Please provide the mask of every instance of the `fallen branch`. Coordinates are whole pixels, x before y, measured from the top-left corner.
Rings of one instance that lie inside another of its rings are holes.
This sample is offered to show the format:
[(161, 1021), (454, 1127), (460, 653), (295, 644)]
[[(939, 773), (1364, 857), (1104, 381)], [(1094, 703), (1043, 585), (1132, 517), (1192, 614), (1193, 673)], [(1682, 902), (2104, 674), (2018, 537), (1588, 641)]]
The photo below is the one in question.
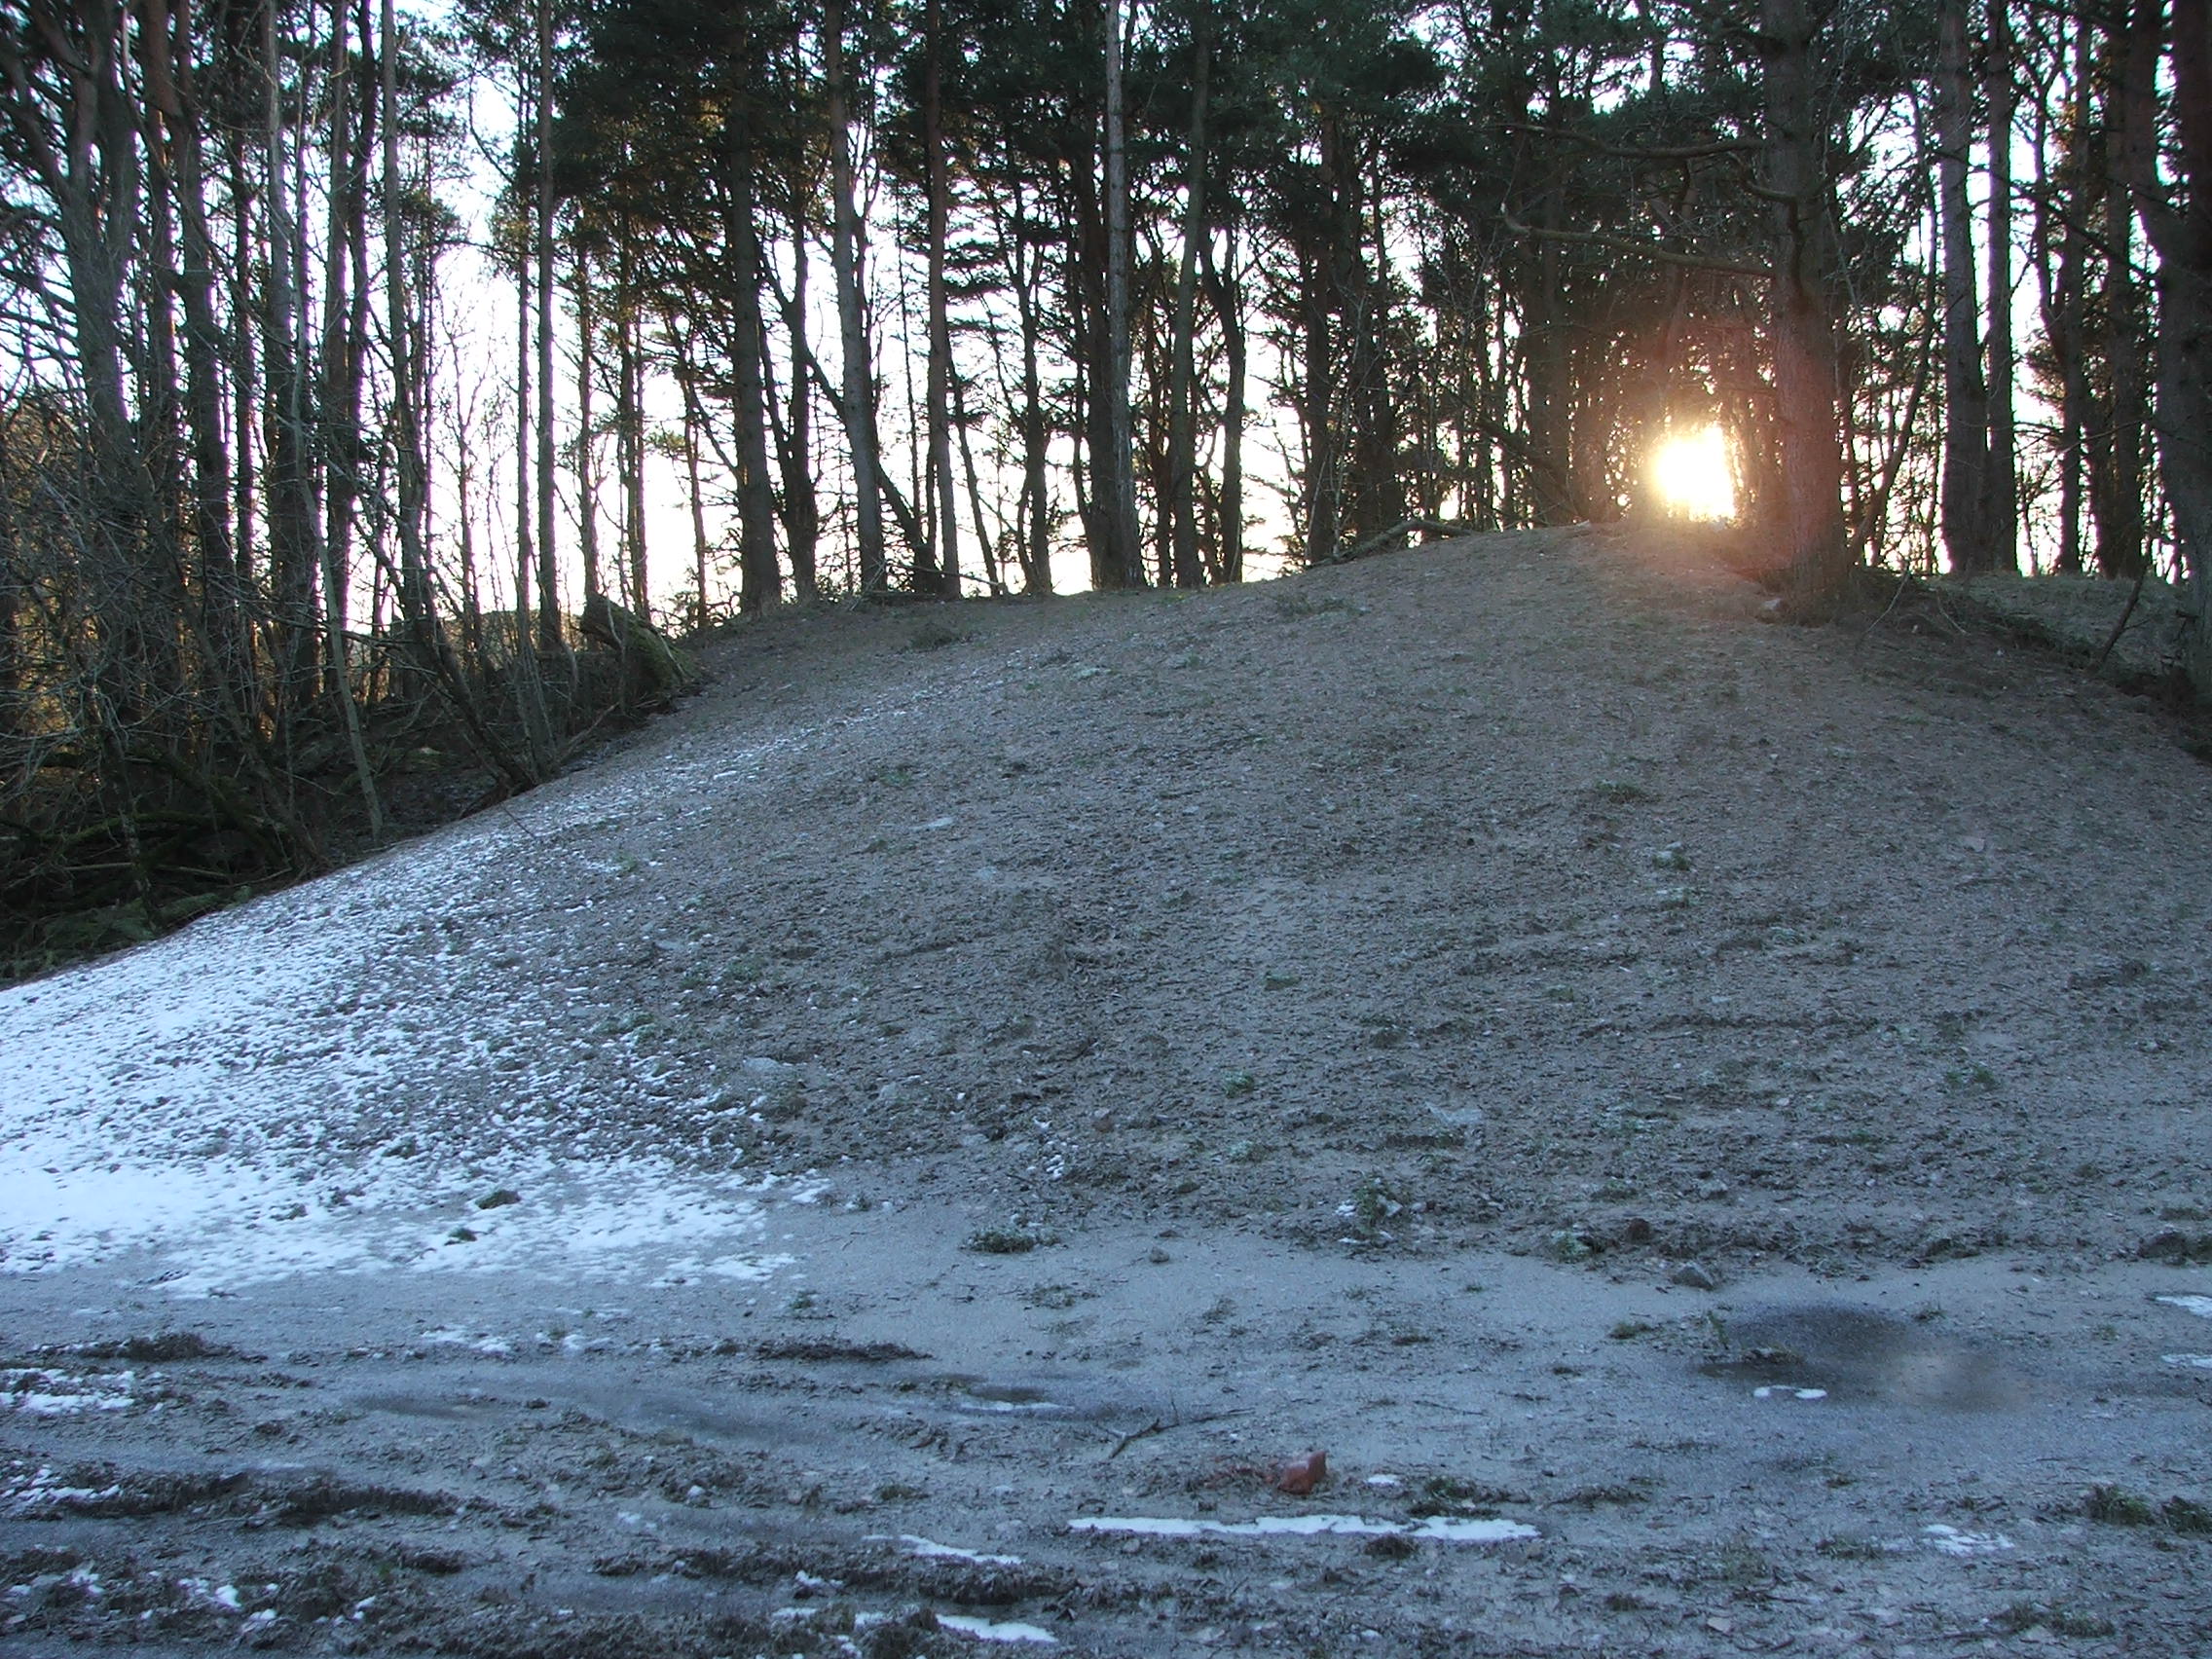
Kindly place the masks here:
[(1411, 517), (1401, 521), (1390, 528), (1356, 544), (1348, 550), (1343, 549), (1309, 563), (1316, 565), (1335, 565), (1353, 561), (1382, 548), (1410, 531), (1419, 530), (1435, 539), (1475, 534), (1475, 527), (1456, 521), (1446, 521), (1421, 517)]
[(2153, 562), (2146, 556), (2126, 604), (2091, 666), (2090, 671), (2092, 676), (2101, 672), (2122, 636), (2142, 594)]

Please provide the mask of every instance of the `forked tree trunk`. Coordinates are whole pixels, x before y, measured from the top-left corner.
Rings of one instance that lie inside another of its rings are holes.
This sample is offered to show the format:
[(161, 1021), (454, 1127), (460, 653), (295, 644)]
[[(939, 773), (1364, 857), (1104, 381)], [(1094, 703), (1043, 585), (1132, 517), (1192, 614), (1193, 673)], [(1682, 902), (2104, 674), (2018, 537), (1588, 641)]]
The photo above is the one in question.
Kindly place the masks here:
[(822, 28), (831, 175), (831, 251), (842, 354), (839, 416), (845, 430), (853, 474), (859, 586), (864, 593), (879, 592), (889, 584), (880, 495), (872, 364), (864, 302), (862, 230), (856, 204), (844, 51), (845, 0), (827, 0)]
[[(2157, 393), (2156, 415), (2159, 461), (2192, 612), (2183, 665), (2200, 701), (2212, 703), (2212, 29), (2204, 0), (2178, 0), (2169, 24), (2162, 0), (2135, 0), (2127, 42), (2122, 99), (2123, 158), (2135, 203), (2158, 259)], [(2167, 41), (2176, 142), (2171, 164), (2179, 189), (2170, 193), (2160, 175), (2157, 132), (2159, 61)]]

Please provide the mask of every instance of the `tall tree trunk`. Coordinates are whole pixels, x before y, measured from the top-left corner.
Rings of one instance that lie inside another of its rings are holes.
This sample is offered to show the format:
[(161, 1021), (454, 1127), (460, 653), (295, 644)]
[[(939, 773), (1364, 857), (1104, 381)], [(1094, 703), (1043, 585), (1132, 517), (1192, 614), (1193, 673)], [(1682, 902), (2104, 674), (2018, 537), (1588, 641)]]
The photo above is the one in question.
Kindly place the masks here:
[[(1520, 342), (1527, 412), (1528, 493), (1535, 524), (1553, 526), (1572, 523), (1578, 515), (1570, 475), (1570, 433), (1567, 417), (1570, 390), (1567, 348), (1569, 319), (1564, 314), (1562, 243), (1548, 235), (1537, 241), (1532, 284), (1523, 299)], [(1564, 184), (1555, 160), (1540, 207), (1542, 228), (1557, 232), (1565, 226)], [(1540, 111), (1531, 110), (1530, 121), (1541, 120)]]
[(324, 286), (321, 445), (325, 471), (324, 516), (320, 549), (323, 594), (325, 692), (344, 737), (372, 837), (381, 841), (387, 830), (386, 816), (367, 750), (354, 685), (348, 634), (355, 512), (359, 497), (361, 365), (354, 321), (354, 294), (350, 279), (356, 257), (364, 262), (367, 228), (362, 158), (352, 154), (354, 131), (365, 142), (369, 121), (351, 121), (351, 71), (346, 0), (332, 0), (329, 185), (326, 247), (329, 251)]
[(1298, 249), (1298, 319), (1301, 329), (1297, 403), (1304, 447), (1301, 488), (1305, 558), (1309, 562), (1326, 562), (1336, 556), (1343, 530), (1345, 459), (1338, 400), (1335, 395), (1337, 336), (1331, 300), (1326, 245)]
[(1388, 344), (1392, 328), (1388, 258), (1379, 152), (1363, 166), (1358, 140), (1346, 143), (1342, 165), (1339, 258), (1350, 310), (1346, 325), (1351, 352), (1353, 440), (1352, 520), (1362, 540), (1388, 530), (1406, 519), (1397, 401), (1391, 383)]
[(1942, 0), (1939, 11), (1936, 119), (1938, 155), (1938, 218), (1944, 283), (1944, 394), (1945, 427), (1941, 488), (1943, 538), (1952, 569), (1970, 574), (1990, 569), (1989, 396), (1983, 374), (1977, 262), (1968, 183), (1973, 134), (1973, 102), (1964, 0)]
[(235, 703), (250, 697), (252, 669), (241, 635), (238, 575), (233, 548), (229, 454), (224, 432), (222, 376), (224, 340), (213, 303), (215, 249), (207, 216), (201, 111), (193, 94), (194, 42), (190, 0), (178, 0), (172, 16), (164, 0), (147, 0), (143, 38), (151, 104), (161, 114), (170, 156), (171, 183), (181, 224), (183, 258), (176, 279), (184, 314), (185, 408), (192, 457), (192, 543), (196, 558), (202, 620), (226, 700)]
[(687, 329), (681, 338), (678, 379), (683, 401), (682, 440), (688, 486), (688, 502), (694, 541), (695, 601), (693, 626), (703, 636), (710, 619), (708, 600), (709, 549), (700, 474), (700, 428), (703, 419), (697, 388), (691, 338)]
[(268, 524), (271, 585), (276, 612), (276, 706), (280, 719), (286, 718), (300, 696), (316, 642), (313, 602), (313, 540), (306, 439), (308, 406), (296, 318), (298, 296), (295, 286), (297, 227), (291, 216), (276, 8), (272, 4), (263, 17), (262, 72), (264, 76), (266, 264), (264, 344), (267, 386)]
[(395, 514), (400, 546), (400, 602), (403, 616), (424, 641), (436, 628), (424, 533), (427, 479), (419, 402), (420, 375), (412, 307), (406, 288), (407, 257), (404, 236), (404, 194), (399, 163), (397, 86), (401, 46), (392, 0), (381, 0), (380, 84), (385, 275), (393, 422), (393, 462), (396, 491)]
[(1216, 318), (1224, 339), (1227, 380), (1222, 418), (1222, 478), (1219, 516), (1219, 547), (1216, 562), (1220, 581), (1232, 583), (1242, 581), (1244, 518), (1242, 451), (1246, 410), (1247, 347), (1241, 284), (1236, 267), (1236, 221), (1234, 214), (1228, 216), (1224, 260), (1216, 270), (1209, 247), (1201, 249)]
[(928, 510), (935, 534), (937, 579), (942, 597), (960, 598), (956, 484), (952, 469), (950, 439), (952, 364), (946, 290), (949, 181), (941, 97), (942, 17), (940, 0), (928, 0), (925, 16), (925, 75), (923, 114), (927, 202), (927, 310), (928, 358), (925, 402)]
[[(2128, 179), (2125, 136), (2108, 139), (2110, 172), (2105, 184), (2103, 211), (2104, 274), (2102, 353), (2105, 359), (2106, 401), (2102, 430), (2091, 457), (2091, 501), (2099, 568), (2108, 576), (2132, 580), (2146, 565), (2145, 447), (2151, 416), (2141, 288), (2135, 276), (2136, 208)], [(2123, 61), (2108, 65), (2107, 121), (2119, 135), (2125, 131)]]
[(245, 323), (253, 309), (254, 275), (258, 265), (245, 172), (247, 147), (240, 136), (233, 136), (226, 159), (233, 207), (229, 282), (230, 314), (236, 319), (230, 366), (232, 453), (235, 465), (232, 520), (236, 537), (234, 553), (242, 598), (251, 592), (256, 567), (254, 531), (261, 487), (254, 447), (260, 427), (255, 416), (267, 387), (260, 374), (262, 358), (254, 329)]
[[(579, 240), (572, 251), (571, 290), (577, 314), (576, 394), (578, 425), (575, 448), (579, 547), (583, 570), (583, 591), (585, 602), (605, 592), (598, 532), (599, 522), (594, 387), (599, 329), (595, 304), (594, 274), (589, 254)], [(649, 618), (649, 608), (640, 607), (638, 594), (626, 595), (638, 615)]]
[(535, 0), (536, 90), (535, 128), (537, 164), (535, 219), (536, 393), (536, 554), (538, 566), (538, 646), (556, 652), (566, 645), (557, 581), (556, 459), (553, 370), (554, 273), (553, 108), (553, 32), (551, 0)]
[(738, 499), (740, 523), (741, 608), (750, 615), (764, 612), (780, 599), (780, 576), (775, 542), (775, 504), (771, 480), (764, 366), (766, 346), (761, 306), (763, 264), (756, 224), (758, 207), (756, 171), (742, 129), (734, 122), (729, 134), (731, 219), (726, 231), (733, 253), (732, 288), (734, 331), (730, 366), (738, 458)]
[(643, 596), (649, 595), (647, 529), (645, 497), (645, 445), (644, 412), (643, 310), (635, 264), (635, 230), (626, 214), (618, 222), (616, 340), (617, 344), (618, 451), (624, 496), (622, 552), (624, 584), (634, 609), (644, 616)]
[(881, 591), (889, 584), (878, 477), (880, 466), (872, 362), (864, 299), (862, 227), (857, 209), (844, 51), (845, 0), (826, 0), (822, 29), (831, 172), (831, 251), (842, 354), (839, 410), (852, 464), (859, 585), (864, 594)]
[(1093, 559), (1097, 585), (1116, 588), (1141, 586), (1143, 581), (1133, 465), (1133, 435), (1130, 398), (1129, 276), (1129, 196), (1125, 154), (1123, 18), (1122, 0), (1105, 0), (1105, 200), (1107, 360), (1105, 384), (1095, 391), (1105, 402), (1110, 451), (1105, 458), (1093, 457), (1109, 540), (1103, 560)]
[(1988, 33), (1985, 76), (1990, 156), (1988, 343), (1990, 418), (1985, 520), (1987, 568), (2007, 573), (2016, 572), (2019, 566), (2017, 443), (2011, 254), (2015, 220), (2011, 152), (2014, 107), (2012, 37), (2009, 0), (1988, 0)]
[(794, 595), (801, 604), (818, 597), (817, 555), (820, 534), (820, 511), (813, 469), (812, 445), (812, 389), (804, 370), (808, 315), (807, 300), (808, 282), (807, 232), (804, 207), (807, 197), (804, 177), (794, 177), (791, 182), (793, 280), (785, 301), (785, 325), (792, 345), (787, 422), (782, 456), (784, 514)]
[(1122, 569), (1115, 561), (1108, 494), (1114, 425), (1102, 390), (1109, 377), (1110, 338), (1106, 302), (1107, 242), (1095, 153), (1086, 151), (1068, 159), (1061, 201), (1064, 289), (1067, 294), (1074, 374), (1072, 424), (1083, 436), (1071, 473), (1094, 590), (1124, 585)]
[[(2093, 32), (2085, 18), (2057, 24), (2060, 34), (2052, 64), (2052, 80), (2069, 83), (2065, 106), (2054, 111), (2046, 101), (2038, 105), (2038, 119), (2046, 127), (2057, 118), (2059, 158), (2055, 169), (2047, 163), (2051, 146), (2039, 135), (2036, 153), (2039, 173), (2035, 216), (2043, 292), (2043, 323), (2059, 380), (2059, 424), (2055, 459), (2058, 470), (2058, 547), (2054, 569), (2070, 574), (2083, 571), (2083, 436), (2089, 398), (2086, 373), (2083, 232), (2092, 206), (2089, 187), (2103, 170), (2089, 157), (2090, 94), (2094, 72), (2089, 44)], [(2067, 63), (2066, 27), (2073, 28), (2071, 75)]]
[(1770, 285), (1775, 421), (1779, 448), (1778, 515), (1789, 609), (1806, 620), (1825, 618), (1843, 598), (1852, 567), (1842, 505), (1843, 460), (1837, 413), (1837, 347), (1833, 287), (1837, 263), (1825, 158), (1827, 134), (1818, 123), (1823, 100), (1815, 66), (1815, 28), (1804, 0), (1760, 0), (1767, 187), (1774, 194), (1775, 272)]
[(429, 650), (437, 623), (432, 604), (423, 531), (426, 493), (426, 473), (418, 402), (419, 385), (412, 308), (407, 295), (402, 186), (398, 145), (397, 92), (400, 41), (392, 0), (381, 0), (379, 67), (382, 160), (382, 200), (387, 344), (390, 359), (393, 468), (396, 487), (394, 512), (400, 547), (398, 599), (403, 618), (418, 638), (418, 649)]
[(999, 237), (1007, 257), (1021, 341), (1021, 402), (1019, 424), (1022, 446), (1023, 486), (1020, 500), (1019, 551), (1025, 593), (1034, 596), (1052, 592), (1051, 561), (1051, 504), (1049, 445), (1052, 434), (1044, 402), (1040, 358), (1042, 254), (1028, 233), (1030, 220), (1018, 175), (1011, 184), (1012, 211), (999, 217)]
[(1172, 565), (1176, 585), (1190, 589), (1201, 585), (1204, 576), (1198, 549), (1197, 484), (1195, 473), (1195, 345), (1197, 283), (1199, 243), (1206, 239), (1205, 187), (1207, 168), (1207, 126), (1211, 42), (1206, 20), (1198, 20), (1192, 82), (1192, 117), (1186, 155), (1185, 208), (1175, 300), (1170, 385), (1170, 423), (1167, 503), (1172, 519)]
[[(518, 567), (516, 604), (518, 619), (532, 615), (531, 593), (535, 581), (540, 608), (551, 600), (547, 567), (537, 559), (533, 526), (532, 437), (533, 287), (530, 243), (527, 227), (518, 236), (516, 244), (515, 475), (515, 527)], [(522, 166), (527, 151), (518, 132), (514, 150), (516, 163), (515, 187), (519, 196), (522, 185)], [(518, 632), (514, 646), (519, 657), (530, 652), (532, 645), (528, 629)]]

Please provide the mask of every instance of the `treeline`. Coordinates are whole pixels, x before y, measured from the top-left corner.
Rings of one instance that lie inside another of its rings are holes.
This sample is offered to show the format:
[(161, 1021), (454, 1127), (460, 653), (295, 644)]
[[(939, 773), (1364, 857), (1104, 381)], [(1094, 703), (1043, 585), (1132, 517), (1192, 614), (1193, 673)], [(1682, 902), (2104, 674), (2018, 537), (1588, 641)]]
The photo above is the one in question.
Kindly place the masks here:
[[(684, 667), (653, 629), (824, 595), (1044, 593), (1071, 550), (1098, 588), (1235, 582), (1257, 550), (1325, 561), (1430, 520), (1486, 528), (1611, 518), (1648, 503), (1644, 461), (1666, 433), (1717, 424), (1739, 460), (1742, 507), (1794, 613), (1828, 615), (1862, 568), (2164, 571), (2202, 602), (2211, 535), (2212, 52), (2199, 0), (467, 0), (434, 28), (380, 0), (18, 0), (0, 15), (0, 825), (12, 851), (0, 917), (25, 937), (162, 926), (249, 879), (314, 866), (350, 838), (379, 835), (424, 752), (464, 754), (502, 791), (529, 788), (609, 708), (665, 695)], [(2184, 668), (2212, 688), (2212, 629), (2194, 627)]]

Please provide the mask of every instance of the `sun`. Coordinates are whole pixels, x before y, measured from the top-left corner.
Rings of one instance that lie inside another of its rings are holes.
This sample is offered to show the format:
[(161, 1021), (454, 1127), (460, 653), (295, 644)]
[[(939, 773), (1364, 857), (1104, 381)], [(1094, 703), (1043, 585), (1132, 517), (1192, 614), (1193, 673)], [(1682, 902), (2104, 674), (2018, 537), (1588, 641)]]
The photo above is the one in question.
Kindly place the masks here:
[(1729, 520), (1736, 516), (1735, 476), (1725, 437), (1718, 425), (1711, 425), (1680, 433), (1664, 440), (1651, 456), (1650, 474), (1660, 507), (1670, 516), (1701, 520)]

